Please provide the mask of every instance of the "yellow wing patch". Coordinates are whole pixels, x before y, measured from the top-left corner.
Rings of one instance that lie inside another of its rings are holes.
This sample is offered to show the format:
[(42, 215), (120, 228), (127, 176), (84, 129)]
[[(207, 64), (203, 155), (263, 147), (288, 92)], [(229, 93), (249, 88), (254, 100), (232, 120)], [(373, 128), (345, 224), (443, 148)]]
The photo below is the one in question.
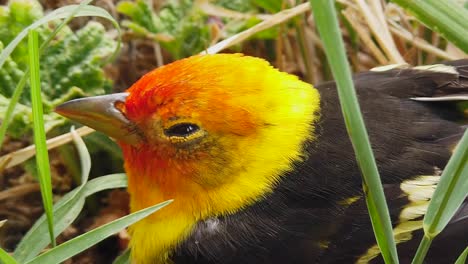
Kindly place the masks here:
[[(413, 232), (423, 228), (423, 222), (422, 218), (425, 214), (431, 198), (435, 190), (440, 179), (440, 176), (426, 175), (422, 175), (410, 180), (403, 181), (400, 185), (400, 188), (405, 196), (408, 198), (409, 202), (401, 211), (399, 217), (399, 223), (393, 230), (395, 242), (397, 245), (413, 239)], [(356, 262), (358, 264), (368, 263), (372, 260), (380, 255), (380, 251), (378, 246), (374, 245), (367, 250)]]

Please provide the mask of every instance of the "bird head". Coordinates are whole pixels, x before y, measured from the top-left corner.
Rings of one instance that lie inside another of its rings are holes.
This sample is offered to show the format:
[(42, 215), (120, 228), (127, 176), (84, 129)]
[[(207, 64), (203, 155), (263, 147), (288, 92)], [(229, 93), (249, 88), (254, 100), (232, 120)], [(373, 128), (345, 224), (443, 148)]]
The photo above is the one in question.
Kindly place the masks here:
[(313, 137), (313, 125), (318, 115), (319, 95), (311, 85), (301, 81), (295, 76), (278, 71), (262, 59), (236, 54), (221, 54), (217, 55), (199, 55), (177, 61), (149, 72), (123, 93), (74, 100), (57, 107), (56, 112), (106, 133), (117, 140), (124, 153), (125, 167), (129, 180), (128, 190), (131, 196), (131, 210), (135, 211), (168, 199), (174, 199), (173, 203), (153, 216), (153, 222), (163, 219), (183, 215), (184, 221), (192, 224), (201, 219), (234, 213), (262, 198), (271, 191), (284, 173), (292, 168), (294, 162), (303, 158), (303, 149), (305, 142)]

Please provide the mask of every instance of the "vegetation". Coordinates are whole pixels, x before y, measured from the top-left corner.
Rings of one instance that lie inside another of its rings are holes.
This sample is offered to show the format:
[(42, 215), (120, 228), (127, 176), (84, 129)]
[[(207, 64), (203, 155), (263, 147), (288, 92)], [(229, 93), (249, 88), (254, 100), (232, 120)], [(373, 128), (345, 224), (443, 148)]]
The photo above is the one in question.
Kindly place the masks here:
[[(40, 76), (46, 132), (50, 132), (54, 127), (64, 124), (65, 119), (52, 112), (55, 106), (68, 100), (79, 97), (102, 94), (110, 91), (112, 87), (112, 81), (104, 75), (103, 65), (117, 47), (117, 41), (106, 36), (104, 25), (91, 21), (74, 33), (67, 25), (61, 29), (42, 55)], [(36, 1), (12, 0), (5, 6), (0, 6), (0, 46), (10, 43), (26, 26), (43, 17), (42, 7)], [(24, 75), (28, 65), (28, 56), (27, 41), (23, 39), (9, 56), (0, 70), (0, 109), (5, 112), (17, 84)], [(20, 97), (20, 103), (16, 108), (12, 121), (9, 126), (8, 136), (16, 138), (31, 134), (32, 126), (31, 98), (28, 88)], [(58, 25), (58, 21), (53, 21), (49, 27), (38, 27), (39, 42), (43, 43), (52, 32), (54, 27)]]
[[(360, 109), (355, 99), (347, 61), (353, 71), (363, 71), (379, 65), (394, 63), (425, 64), (464, 57), (468, 43), (468, 1), (420, 1), (396, 0), (383, 4), (375, 0), (339, 0), (332, 2), (314, 0), (294, 5), (284, 0), (223, 0), (211, 1), (173, 0), (148, 2), (143, 0), (113, 2), (109, 0), (104, 8), (88, 5), (90, 1), (84, 1), (79, 5), (63, 6), (64, 2), (45, 1), (46, 11), (36, 0), (11, 0), (0, 8), (0, 144), (2, 150), (0, 160), (0, 202), (11, 199), (25, 206), (37, 197), (39, 183), (46, 213), (16, 233), (29, 230), (19, 242), (3, 244), (2, 238), (9, 238), (4, 230), (15, 225), (6, 211), (0, 210), (0, 263), (58, 263), (70, 258), (77, 259), (85, 255), (79, 253), (164, 206), (170, 201), (112, 221), (123, 213), (110, 216), (104, 211), (127, 210), (107, 204), (99, 204), (101, 198), (113, 194), (109, 190), (126, 187), (126, 176), (98, 167), (109, 165), (104, 162), (93, 162), (97, 173), (91, 171), (91, 160), (115, 156), (116, 148), (110, 140), (88, 136), (94, 153), (104, 154), (91, 157), (81, 137), (91, 133), (90, 129), (82, 128), (57, 137), (70, 124), (52, 111), (56, 105), (73, 98), (101, 94), (125, 89), (144, 72), (168, 62), (202, 52), (235, 51), (267, 58), (283, 71), (288, 71), (314, 83), (336, 77), (344, 111), (355, 113)], [(444, 227), (468, 193), (468, 132), (466, 132), (448, 165), (424, 220), (425, 236), (413, 263), (422, 263), (432, 240)], [(377, 240), (386, 263), (397, 263), (398, 259), (387, 209), (374, 160), (362, 121), (359, 115), (344, 115), (355, 117), (348, 122), (354, 132), (352, 137), (364, 176), (364, 185), (369, 189), (367, 200)], [(58, 192), (58, 183), (71, 174), (78, 175), (65, 189)], [(115, 263), (126, 263), (129, 255), (126, 251)], [(48, 154), (47, 149), (59, 147), (61, 155)], [(62, 145), (74, 140), (77, 152)], [(66, 234), (69, 229), (79, 229), (80, 236)], [(33, 142), (33, 129), (37, 153), (33, 148), (23, 148)], [(125, 237), (114, 244), (123, 243), (114, 251), (125, 248)], [(466, 251), (460, 254), (460, 264), (468, 256)], [(36, 164), (25, 162), (36, 154)], [(467, 104), (460, 106), (468, 115)], [(124, 41), (120, 51), (120, 35)], [(59, 164), (60, 170), (49, 164)], [(101, 170), (111, 174), (102, 176)], [(106, 190), (105, 195), (94, 194)], [(54, 247), (56, 237), (60, 245)], [(68, 24), (73, 17), (80, 17)]]

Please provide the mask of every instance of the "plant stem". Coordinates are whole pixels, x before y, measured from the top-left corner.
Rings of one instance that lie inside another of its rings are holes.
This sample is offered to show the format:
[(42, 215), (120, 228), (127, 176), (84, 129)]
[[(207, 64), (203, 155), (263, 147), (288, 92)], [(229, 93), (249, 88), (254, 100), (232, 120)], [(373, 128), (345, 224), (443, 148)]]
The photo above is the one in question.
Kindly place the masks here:
[(426, 256), (430, 246), (432, 242), (432, 238), (428, 237), (429, 236), (424, 236), (418, 248), (414, 258), (412, 262), (412, 264), (422, 264), (425, 257)]
[(334, 1), (322, 0), (310, 0), (317, 28), (323, 42), (325, 51), (337, 85), (339, 99), (341, 106), (346, 127), (353, 146), (356, 158), (362, 173), (363, 181), (363, 188), (365, 193), (366, 201), (375, 236), (383, 258), (387, 264), (399, 262), (393, 235), (393, 231), (388, 208), (376, 163), (369, 140), (358, 101), (347, 59), (334, 5)]

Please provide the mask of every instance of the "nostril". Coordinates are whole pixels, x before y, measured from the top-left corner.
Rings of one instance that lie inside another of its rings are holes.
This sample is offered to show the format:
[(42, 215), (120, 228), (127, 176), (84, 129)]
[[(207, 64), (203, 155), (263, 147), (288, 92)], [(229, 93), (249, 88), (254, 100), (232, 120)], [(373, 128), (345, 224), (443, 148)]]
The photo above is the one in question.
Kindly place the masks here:
[(126, 110), (125, 103), (121, 101), (117, 101), (114, 103), (114, 107), (118, 110), (124, 115), (126, 116)]

